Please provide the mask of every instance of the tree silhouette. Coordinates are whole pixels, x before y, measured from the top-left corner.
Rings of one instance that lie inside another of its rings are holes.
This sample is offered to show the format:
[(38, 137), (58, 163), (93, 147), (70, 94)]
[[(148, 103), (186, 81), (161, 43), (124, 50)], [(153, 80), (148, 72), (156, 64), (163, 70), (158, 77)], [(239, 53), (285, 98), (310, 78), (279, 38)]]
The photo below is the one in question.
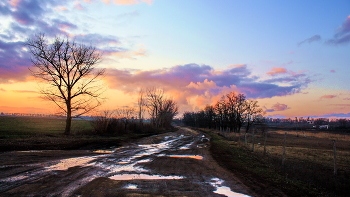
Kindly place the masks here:
[(98, 83), (97, 78), (104, 74), (104, 69), (96, 69), (96, 64), (101, 60), (101, 54), (97, 52), (94, 47), (81, 44), (58, 37), (56, 37), (50, 45), (48, 40), (43, 34), (39, 34), (30, 39), (27, 40), (26, 45), (28, 46), (32, 56), (31, 60), (34, 68), (30, 69), (33, 76), (39, 79), (49, 85), (42, 88), (41, 92), (45, 98), (55, 103), (66, 115), (66, 125), (64, 134), (69, 135), (71, 131), (71, 123), (72, 117), (82, 115), (91, 111), (101, 104), (102, 87)]

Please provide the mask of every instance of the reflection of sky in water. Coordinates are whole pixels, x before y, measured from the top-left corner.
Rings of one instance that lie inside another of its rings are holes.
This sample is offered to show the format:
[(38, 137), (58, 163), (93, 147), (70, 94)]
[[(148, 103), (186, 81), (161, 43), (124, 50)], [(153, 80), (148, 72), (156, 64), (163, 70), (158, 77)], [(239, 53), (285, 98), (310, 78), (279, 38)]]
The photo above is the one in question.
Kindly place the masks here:
[(244, 194), (233, 192), (229, 187), (225, 186), (222, 185), (224, 181), (218, 178), (212, 178), (210, 182), (209, 182), (212, 186), (216, 188), (217, 189), (213, 192), (215, 193), (227, 196), (228, 197), (249, 197), (249, 196)]
[(167, 155), (165, 156), (176, 158), (189, 158), (194, 159), (201, 160), (204, 158), (202, 156), (196, 155)]
[(129, 180), (142, 179), (151, 180), (168, 179), (172, 179), (170, 180), (178, 179), (182, 179), (185, 177), (177, 176), (165, 176), (157, 175), (139, 174), (120, 174), (109, 177), (109, 178), (115, 180)]
[(124, 187), (126, 189), (138, 189), (137, 185), (133, 184), (129, 184)]
[(98, 157), (85, 156), (87, 157), (79, 157), (71, 158), (60, 160), (59, 160), (57, 164), (46, 167), (44, 167), (48, 170), (66, 170), (72, 167), (81, 166), (87, 166), (89, 162), (94, 160)]

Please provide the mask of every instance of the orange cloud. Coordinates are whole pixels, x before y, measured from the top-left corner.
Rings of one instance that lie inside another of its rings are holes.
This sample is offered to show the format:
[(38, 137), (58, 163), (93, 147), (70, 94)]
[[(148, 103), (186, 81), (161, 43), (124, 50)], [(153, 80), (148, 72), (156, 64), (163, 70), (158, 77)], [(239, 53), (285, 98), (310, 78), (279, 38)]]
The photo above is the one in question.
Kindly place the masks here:
[(217, 87), (215, 82), (214, 81), (210, 81), (207, 79), (206, 79), (202, 82), (204, 83), (198, 82), (196, 83), (190, 82), (190, 84), (185, 87), (189, 88), (193, 88), (199, 90), (204, 90), (209, 88), (213, 88)]
[(319, 98), (321, 99), (331, 99), (337, 97), (336, 95), (324, 95)]
[(270, 72), (268, 72), (265, 74), (271, 75), (275, 75), (280, 74), (287, 73), (287, 70), (284, 68), (283, 68), (279, 67), (281, 68), (273, 67)]
[(230, 68), (239, 68), (244, 67), (247, 65), (245, 64), (234, 64), (227, 66)]
[(57, 11), (64, 11), (68, 9), (65, 7), (59, 7), (54, 9)]
[(106, 55), (119, 57), (124, 58), (128, 58), (132, 59), (136, 56), (146, 56), (146, 49), (140, 48), (142, 49), (139, 49), (135, 51), (120, 51), (106, 52), (102, 52)]

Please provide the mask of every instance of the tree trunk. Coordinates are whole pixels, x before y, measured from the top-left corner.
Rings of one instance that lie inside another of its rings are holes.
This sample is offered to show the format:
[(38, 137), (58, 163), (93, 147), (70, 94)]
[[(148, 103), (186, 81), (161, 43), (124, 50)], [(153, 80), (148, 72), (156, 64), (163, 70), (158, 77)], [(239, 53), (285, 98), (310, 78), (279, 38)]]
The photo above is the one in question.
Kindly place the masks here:
[(69, 110), (68, 114), (67, 112), (66, 125), (64, 134), (66, 135), (70, 135), (71, 129), (71, 123), (72, 119), (71, 115), (71, 111)]
[(67, 111), (66, 124), (65, 130), (64, 134), (66, 135), (70, 135), (71, 131), (71, 126), (72, 116), (72, 112), (70, 100), (69, 99), (66, 103), (67, 107)]

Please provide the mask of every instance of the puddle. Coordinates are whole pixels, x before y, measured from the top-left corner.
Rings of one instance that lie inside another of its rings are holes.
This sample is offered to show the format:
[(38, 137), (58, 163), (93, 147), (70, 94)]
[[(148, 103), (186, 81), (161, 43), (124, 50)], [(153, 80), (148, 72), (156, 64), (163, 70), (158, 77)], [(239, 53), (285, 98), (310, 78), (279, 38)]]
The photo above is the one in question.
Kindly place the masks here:
[(59, 160), (59, 162), (57, 164), (46, 167), (45, 167), (47, 171), (58, 170), (66, 170), (72, 167), (81, 166), (85, 166), (90, 162), (96, 159), (96, 157), (92, 157), (86, 156), (88, 157), (78, 157), (65, 159)]
[(114, 153), (114, 151), (104, 150), (95, 150), (97, 151), (93, 151), (93, 153), (104, 153), (102, 154), (110, 153)]
[(201, 160), (204, 158), (202, 156), (196, 155), (164, 155), (166, 156), (176, 158), (189, 158), (194, 159)]
[(186, 150), (190, 149), (190, 145), (191, 147), (194, 142), (192, 142), (190, 143), (185, 145), (179, 148), (181, 150)]
[(133, 184), (129, 184), (124, 187), (126, 189), (138, 189), (137, 185)]
[(249, 196), (244, 194), (233, 192), (229, 187), (225, 186), (222, 185), (224, 181), (218, 178), (212, 178), (210, 182), (209, 182), (212, 186), (216, 188), (217, 189), (213, 192), (215, 193), (227, 196), (228, 197), (251, 197)]
[(139, 174), (118, 174), (108, 178), (115, 180), (129, 180), (142, 179), (151, 180), (168, 179), (172, 180), (177, 179), (183, 179), (183, 177), (179, 176), (165, 176), (157, 175)]

